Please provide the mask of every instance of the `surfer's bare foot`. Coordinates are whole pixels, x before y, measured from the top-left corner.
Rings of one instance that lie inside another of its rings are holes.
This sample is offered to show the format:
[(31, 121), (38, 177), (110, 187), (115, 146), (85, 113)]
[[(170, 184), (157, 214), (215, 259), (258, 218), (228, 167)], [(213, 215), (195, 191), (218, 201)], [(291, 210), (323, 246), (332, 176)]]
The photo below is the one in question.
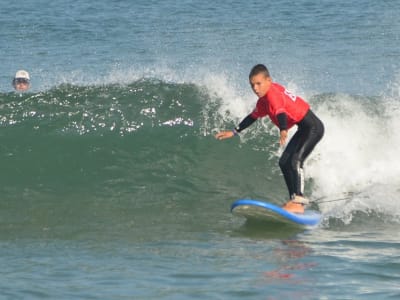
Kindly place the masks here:
[(294, 213), (298, 213), (303, 214), (304, 212), (304, 204), (296, 202), (295, 203), (293, 200), (289, 201), (281, 207), (284, 209), (289, 212)]

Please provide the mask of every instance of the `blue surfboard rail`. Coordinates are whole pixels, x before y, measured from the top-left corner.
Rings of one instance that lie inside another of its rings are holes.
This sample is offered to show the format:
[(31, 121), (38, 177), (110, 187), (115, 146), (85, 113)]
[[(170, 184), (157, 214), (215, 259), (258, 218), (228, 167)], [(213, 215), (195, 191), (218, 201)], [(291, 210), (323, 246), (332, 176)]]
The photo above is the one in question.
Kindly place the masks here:
[(263, 201), (250, 199), (240, 199), (236, 201), (231, 205), (231, 212), (234, 213), (235, 208), (237, 208), (249, 206), (255, 208), (259, 208), (267, 210), (272, 212), (279, 216), (284, 218), (296, 224), (307, 226), (314, 226), (319, 224), (322, 217), (320, 213), (316, 211), (311, 210), (307, 210), (302, 214), (298, 214), (289, 212), (274, 204)]

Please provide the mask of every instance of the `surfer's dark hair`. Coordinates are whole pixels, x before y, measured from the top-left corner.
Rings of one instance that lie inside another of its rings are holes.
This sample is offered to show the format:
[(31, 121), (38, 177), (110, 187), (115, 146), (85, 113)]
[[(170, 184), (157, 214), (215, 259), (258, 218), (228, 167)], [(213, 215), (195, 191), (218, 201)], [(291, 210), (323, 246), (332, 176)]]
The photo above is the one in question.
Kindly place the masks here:
[(256, 64), (251, 70), (249, 75), (249, 79), (250, 79), (255, 76), (261, 73), (263, 73), (266, 77), (270, 77), (270, 76), (269, 72), (266, 66), (262, 64)]

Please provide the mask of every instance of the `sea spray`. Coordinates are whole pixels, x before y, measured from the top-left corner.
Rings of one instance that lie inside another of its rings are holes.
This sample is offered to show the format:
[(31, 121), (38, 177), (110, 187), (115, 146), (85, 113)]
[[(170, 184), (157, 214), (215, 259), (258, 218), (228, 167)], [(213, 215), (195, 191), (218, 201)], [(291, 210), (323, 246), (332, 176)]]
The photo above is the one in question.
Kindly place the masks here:
[(400, 171), (400, 165), (396, 163), (398, 157), (397, 150), (400, 144), (399, 136), (395, 129), (398, 125), (398, 119), (394, 112), (399, 110), (399, 103), (395, 101), (389, 101), (384, 97), (366, 97), (341, 94), (314, 97), (319, 100), (316, 111), (325, 124), (326, 130), (324, 138), (316, 148), (314, 154), (306, 166), (308, 176), (313, 179), (313, 195), (317, 197), (338, 198), (345, 193), (356, 193), (346, 202), (341, 201), (327, 203), (320, 206), (323, 212), (339, 217), (350, 216), (357, 211), (382, 213), (397, 218), (400, 212), (400, 205), (396, 201), (396, 195), (398, 191)]

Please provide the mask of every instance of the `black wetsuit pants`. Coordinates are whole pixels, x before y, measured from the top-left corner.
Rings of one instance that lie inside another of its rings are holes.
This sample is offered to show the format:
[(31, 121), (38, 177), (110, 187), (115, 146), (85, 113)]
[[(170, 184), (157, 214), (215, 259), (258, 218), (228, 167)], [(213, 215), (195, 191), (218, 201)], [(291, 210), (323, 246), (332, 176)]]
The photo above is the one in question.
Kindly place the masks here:
[(305, 160), (323, 136), (324, 132), (324, 125), (316, 115), (309, 109), (303, 120), (298, 123), (298, 129), (294, 136), (290, 140), (279, 161), (279, 165), (282, 171), (289, 193), (290, 199), (297, 195), (303, 196), (304, 188), (304, 180), (303, 165)]

